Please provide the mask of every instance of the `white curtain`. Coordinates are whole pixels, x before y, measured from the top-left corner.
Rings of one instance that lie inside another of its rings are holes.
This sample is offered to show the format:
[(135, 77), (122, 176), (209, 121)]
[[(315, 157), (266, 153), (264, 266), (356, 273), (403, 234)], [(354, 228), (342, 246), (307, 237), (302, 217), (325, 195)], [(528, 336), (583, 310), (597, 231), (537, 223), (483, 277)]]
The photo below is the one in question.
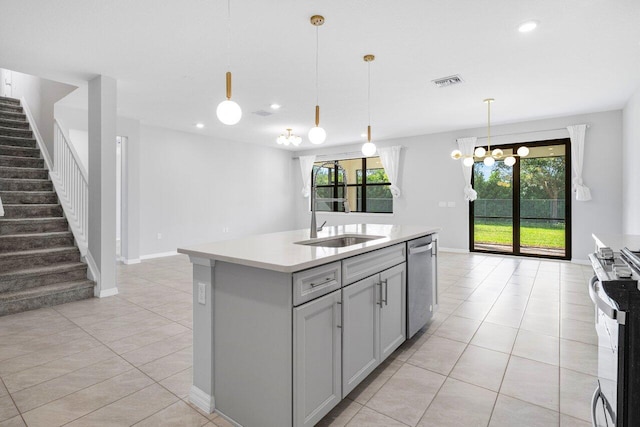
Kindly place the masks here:
[(398, 178), (401, 146), (393, 146), (391, 147), (379, 147), (378, 152), (382, 164), (391, 184), (390, 187), (390, 191), (393, 197), (396, 198), (400, 197), (401, 191), (397, 184), (398, 184)]
[(303, 186), (301, 192), (302, 196), (306, 198), (310, 196), (311, 188), (311, 175), (316, 157), (314, 154), (309, 156), (301, 156), (299, 157), (301, 173)]
[[(458, 160), (462, 168), (463, 176), (465, 184), (464, 191), (465, 196), (465, 200), (469, 201), (473, 201), (477, 199), (477, 192), (473, 188), (471, 184), (472, 170), (474, 168), (463, 165), (462, 159)], [(466, 138), (461, 138), (457, 139), (460, 151), (462, 152), (463, 156), (473, 155), (477, 139), (477, 137), (468, 137)]]
[(583, 172), (584, 147), (586, 128), (585, 124), (578, 125), (568, 126), (567, 129), (569, 132), (571, 142), (572, 168), (575, 176), (573, 179), (573, 187), (576, 194), (576, 200), (581, 201), (586, 201), (591, 200), (591, 196), (590, 189), (583, 183), (582, 170)]
[(0, 217), (4, 216), (5, 213), (4, 212), (2, 201), (1, 197), (0, 200)]

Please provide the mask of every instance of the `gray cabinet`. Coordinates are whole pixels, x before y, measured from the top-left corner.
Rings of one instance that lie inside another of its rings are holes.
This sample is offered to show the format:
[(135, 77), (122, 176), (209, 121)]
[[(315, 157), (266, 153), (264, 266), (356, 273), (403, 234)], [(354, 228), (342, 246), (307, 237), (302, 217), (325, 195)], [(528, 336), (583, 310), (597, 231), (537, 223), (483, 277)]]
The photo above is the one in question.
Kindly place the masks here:
[(380, 361), (379, 327), (380, 315), (380, 286), (379, 275), (375, 275), (343, 288), (343, 370), (342, 381), (343, 397), (351, 391), (379, 365)]
[(383, 298), (380, 307), (380, 342), (382, 361), (395, 351), (406, 339), (406, 265), (404, 263), (384, 271), (380, 274), (381, 290)]
[(402, 263), (396, 266), (347, 286), (343, 288), (343, 397), (348, 394), (400, 345), (405, 341), (406, 333), (406, 264)]
[(294, 426), (313, 426), (342, 400), (341, 379), (342, 334), (341, 290), (336, 291), (295, 308), (293, 325), (294, 353), (293, 379), (294, 383), (293, 404)]

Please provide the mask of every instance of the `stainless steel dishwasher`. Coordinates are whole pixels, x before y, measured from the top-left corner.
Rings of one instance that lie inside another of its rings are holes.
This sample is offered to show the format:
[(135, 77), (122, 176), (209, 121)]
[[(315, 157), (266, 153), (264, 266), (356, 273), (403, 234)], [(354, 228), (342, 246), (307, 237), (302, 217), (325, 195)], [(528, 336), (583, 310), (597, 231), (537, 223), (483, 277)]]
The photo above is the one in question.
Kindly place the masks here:
[(407, 268), (407, 340), (430, 321), (436, 309), (437, 303), (437, 235), (435, 234), (406, 242), (408, 255)]

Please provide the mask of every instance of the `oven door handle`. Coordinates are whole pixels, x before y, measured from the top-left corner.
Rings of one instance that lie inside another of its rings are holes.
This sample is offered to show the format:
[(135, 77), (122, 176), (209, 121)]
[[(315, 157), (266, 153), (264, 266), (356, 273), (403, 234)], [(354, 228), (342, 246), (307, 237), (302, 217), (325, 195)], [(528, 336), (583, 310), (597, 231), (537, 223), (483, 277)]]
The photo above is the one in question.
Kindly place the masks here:
[(596, 284), (598, 281), (597, 276), (593, 276), (590, 280), (589, 285), (589, 294), (591, 299), (596, 306), (608, 317), (616, 321), (620, 324), (624, 325), (626, 320), (626, 312), (617, 309), (609, 304), (601, 298), (595, 288)]

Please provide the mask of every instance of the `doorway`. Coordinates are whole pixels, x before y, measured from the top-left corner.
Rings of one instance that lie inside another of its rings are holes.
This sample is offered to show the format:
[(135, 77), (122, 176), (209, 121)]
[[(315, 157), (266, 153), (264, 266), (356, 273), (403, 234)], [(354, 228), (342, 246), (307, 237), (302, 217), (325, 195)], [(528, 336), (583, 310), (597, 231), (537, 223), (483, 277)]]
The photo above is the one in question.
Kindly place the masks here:
[(479, 197), (470, 204), (470, 251), (565, 259), (571, 259), (571, 242), (570, 139), (560, 139), (530, 143), (514, 144), (491, 147), (503, 149), (504, 157), (512, 154), (519, 146), (526, 145), (530, 150), (528, 157), (518, 158), (516, 164), (511, 167), (505, 165), (503, 161), (497, 161), (491, 166), (486, 166), (482, 161), (475, 162), (473, 169), (473, 186)]

